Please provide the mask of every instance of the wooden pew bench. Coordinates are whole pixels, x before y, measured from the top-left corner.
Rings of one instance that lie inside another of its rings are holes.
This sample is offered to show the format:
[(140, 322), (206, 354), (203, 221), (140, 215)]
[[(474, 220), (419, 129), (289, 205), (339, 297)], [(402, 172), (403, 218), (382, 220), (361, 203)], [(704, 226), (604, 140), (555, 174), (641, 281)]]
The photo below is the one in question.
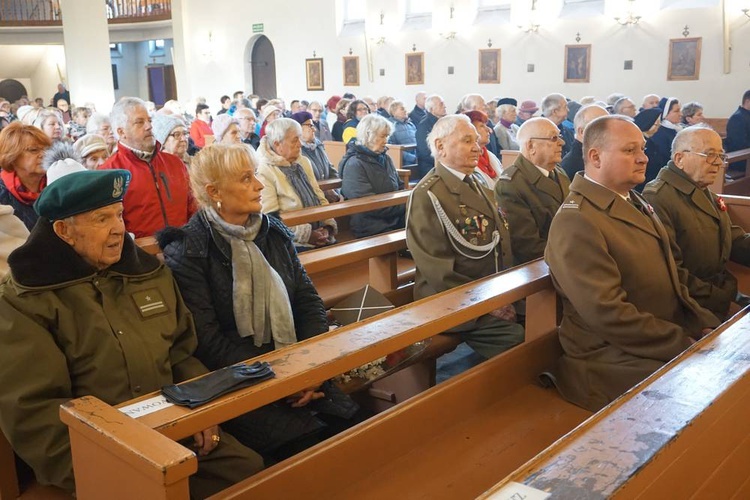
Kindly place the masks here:
[[(750, 498), (750, 428), (748, 424), (750, 404), (750, 315), (746, 309), (673, 360), (660, 370), (520, 468), (486, 493), (482, 499), (510, 498), (509, 492), (517, 490), (516, 483), (549, 493), (551, 499), (590, 498), (639, 498), (646, 499), (685, 498)], [(492, 496), (502, 491), (507, 495)]]
[[(406, 150), (408, 151), (416, 149), (416, 145), (397, 145), (389, 144), (387, 152), (407, 190), (410, 185), (409, 180), (411, 176), (410, 165), (404, 165), (402, 161), (402, 151)], [(346, 144), (339, 141), (323, 141), (324, 146), (328, 155), (329, 159), (336, 169), (339, 170), (340, 163), (346, 151)]]
[[(744, 162), (746, 166), (749, 159), (750, 161), (750, 148), (727, 153), (728, 159), (726, 164), (722, 165), (721, 170), (714, 183), (709, 187), (712, 192), (719, 194), (725, 194), (741, 196), (746, 196), (750, 195), (750, 177), (747, 176), (747, 168), (744, 173), (737, 171), (728, 171), (727, 168), (729, 164), (736, 162)], [(727, 172), (732, 177), (727, 179)]]
[[(341, 438), (317, 446), (300, 455), (299, 468), (315, 467), (314, 475), (277, 476), (298, 460), (283, 462), (254, 477), (244, 486), (254, 490), (274, 477), (281, 486), (271, 488), (273, 498), (295, 498), (295, 488), (308, 488), (306, 498), (325, 498), (329, 495), (315, 493), (321, 488), (341, 489), (343, 476), (350, 485), (371, 475), (375, 469), (357, 464), (363, 460), (387, 468), (394, 458), (386, 451), (397, 450), (403, 457), (409, 454), (412, 442), (408, 434), (422, 435), (421, 427), (432, 430), (461, 424), (480, 407), (494, 408), (485, 424), (495, 429), (519, 425), (511, 437), (514, 442), (534, 441), (530, 449), (520, 452), (517, 444), (506, 447), (494, 439), (480, 439), (478, 434), (458, 441), (476, 447), (492, 446), (469, 461), (459, 460), (454, 466), (477, 470), (477, 474), (466, 474), (465, 483), (479, 494), (497, 480), (496, 461), (477, 458), (501, 454), (500, 462), (511, 461), (510, 471), (585, 418), (587, 413), (561, 400), (554, 391), (544, 391), (532, 384), (536, 372), (557, 357), (559, 350), (555, 334), (556, 298), (544, 262), (536, 262), (466, 285), (257, 358), (271, 362), (278, 377), (193, 410), (171, 406), (134, 420), (93, 397), (79, 398), (61, 407), (61, 418), (69, 426), (76, 470), (79, 498), (187, 498), (187, 476), (196, 468), (193, 453), (172, 441), (275, 400), (462, 323), (501, 306), (528, 296), (528, 307), (538, 312), (527, 319), (527, 343), (405, 403), (409, 405), (438, 390), (447, 399), (418, 418), (419, 425), (406, 427), (387, 444), (380, 439), (368, 440), (370, 426), (398, 425), (398, 414), (411, 415), (399, 406), (377, 418), (346, 432)], [(534, 417), (518, 408), (549, 398), (550, 415)], [(320, 454), (330, 449), (342, 453), (348, 449), (356, 452), (340, 462), (335, 470)], [(532, 422), (549, 431), (541, 431), (544, 437), (538, 437)], [(442, 440), (432, 440), (437, 455)], [(150, 395), (120, 405), (127, 405), (155, 396)], [(425, 482), (440, 480), (439, 473)], [(514, 417), (503, 410), (513, 408)], [(401, 472), (408, 473), (410, 468), (401, 466)], [(477, 481), (477, 476), (488, 475), (483, 481)], [(451, 385), (455, 391), (440, 390)], [(268, 497), (252, 492), (254, 498)], [(459, 378), (469, 385), (458, 384)]]

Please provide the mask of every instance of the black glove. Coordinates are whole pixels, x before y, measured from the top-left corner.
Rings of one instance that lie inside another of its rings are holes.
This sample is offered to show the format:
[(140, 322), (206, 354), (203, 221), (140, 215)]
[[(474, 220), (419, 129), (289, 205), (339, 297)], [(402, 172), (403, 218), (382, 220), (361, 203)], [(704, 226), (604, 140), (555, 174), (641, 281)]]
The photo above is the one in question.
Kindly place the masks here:
[(162, 392), (167, 400), (177, 405), (186, 406), (192, 409), (215, 399), (223, 395), (255, 384), (275, 376), (275, 374), (267, 362), (256, 362), (251, 364), (239, 363), (225, 367), (193, 381), (182, 383), (178, 385), (171, 385), (162, 387)]

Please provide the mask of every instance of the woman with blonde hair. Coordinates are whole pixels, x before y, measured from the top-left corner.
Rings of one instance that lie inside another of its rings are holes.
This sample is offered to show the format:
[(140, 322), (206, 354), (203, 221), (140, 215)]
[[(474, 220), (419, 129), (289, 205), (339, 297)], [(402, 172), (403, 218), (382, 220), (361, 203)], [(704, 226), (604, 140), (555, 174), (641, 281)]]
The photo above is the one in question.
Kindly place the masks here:
[[(191, 188), (201, 208), (183, 228), (168, 228), (157, 235), (167, 265), (171, 268), (186, 304), (193, 313), (199, 343), (194, 355), (212, 371), (274, 350), (328, 331), (325, 308), (298, 258), (289, 231), (279, 220), (261, 213), (263, 184), (256, 174), (258, 163), (252, 150), (244, 144), (228, 145), (217, 143), (206, 147), (194, 157), (191, 167)], [(241, 416), (224, 424), (224, 428), (246, 445), (262, 454), (268, 465), (322, 440), (331, 433), (349, 425), (359, 407), (349, 398), (327, 382)]]

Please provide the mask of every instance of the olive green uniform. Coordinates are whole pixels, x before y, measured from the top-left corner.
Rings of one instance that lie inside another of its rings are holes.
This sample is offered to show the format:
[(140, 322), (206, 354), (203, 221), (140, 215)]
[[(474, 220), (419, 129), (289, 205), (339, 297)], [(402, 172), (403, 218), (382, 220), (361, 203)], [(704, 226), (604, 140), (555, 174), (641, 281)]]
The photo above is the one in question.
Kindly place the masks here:
[(673, 253), (677, 266), (687, 272), (687, 285), (691, 296), (701, 305), (723, 319), (727, 316), (730, 303), (737, 298), (737, 280), (727, 269), (726, 265), (729, 260), (750, 266), (750, 235), (738, 226), (733, 225), (723, 202), (706, 188), (701, 189), (680, 169), (671, 160), (667, 166), (661, 169), (656, 179), (647, 184), (642, 194), (653, 206), (670, 237)]
[[(551, 225), (545, 256), (555, 286), (563, 301), (563, 318), (558, 332), (564, 352), (553, 372), (558, 389), (566, 399), (589, 410), (596, 411), (651, 374), (689, 346), (691, 336), (698, 337), (703, 328), (718, 326), (719, 320), (692, 300), (678, 274), (670, 248), (668, 235), (656, 216), (646, 207), (640, 210), (614, 192), (585, 178), (579, 173), (572, 182), (569, 194)], [(629, 195), (633, 200), (642, 201), (632, 190)]]
[(552, 219), (568, 194), (570, 181), (564, 171), (559, 167), (555, 167), (549, 177), (542, 174), (537, 167), (522, 155), (518, 155), (513, 164), (503, 171), (495, 187), (495, 194), (498, 204), (507, 217), (511, 228), (511, 246), (516, 265), (525, 263), (543, 256)]
[[(420, 299), (490, 275), (512, 266), (513, 261), (509, 233), (508, 223), (500, 213), (491, 192), (474, 181), (474, 186), (463, 181), (442, 165), (438, 163), (418, 184), (412, 191), (407, 212), (407, 244), (416, 264), (414, 299)], [(461, 333), (466, 342), (479, 353), (488, 358), (504, 351), (523, 340), (523, 329), (520, 325), (485, 315), (453, 330)]]
[[(38, 482), (59, 487), (71, 492), (75, 489), (68, 432), (59, 417), (59, 406), (72, 399), (92, 394), (112, 406), (156, 390), (164, 386), (206, 373), (207, 369), (192, 355), (197, 343), (192, 316), (185, 306), (169, 270), (154, 257), (142, 251), (126, 236), (121, 261), (99, 273), (79, 257), (74, 250), (55, 235), (49, 222), (41, 217), (25, 244), (10, 255), (11, 274), (0, 284), (0, 425), (17, 454), (33, 468)], [(219, 445), (208, 457), (199, 457), (199, 471), (191, 479), (191, 492), (196, 497), (204, 497), (260, 470), (263, 464), (259, 456), (225, 433)]]

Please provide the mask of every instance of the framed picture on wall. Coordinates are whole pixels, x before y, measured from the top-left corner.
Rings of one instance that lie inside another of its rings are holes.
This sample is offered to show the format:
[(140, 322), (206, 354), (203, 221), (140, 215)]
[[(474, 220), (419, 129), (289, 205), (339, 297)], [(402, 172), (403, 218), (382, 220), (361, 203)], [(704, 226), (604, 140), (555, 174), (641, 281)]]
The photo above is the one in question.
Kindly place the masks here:
[(343, 86), (360, 86), (359, 60), (359, 56), (343, 56)]
[(311, 59), (306, 59), (306, 73), (307, 91), (324, 90), (324, 83), (323, 62), (323, 58), (315, 58)]
[(694, 38), (670, 39), (670, 44), (668, 70), (667, 80), (699, 80), (702, 37)]
[(420, 85), (424, 84), (424, 52), (414, 52), (405, 54), (405, 63), (406, 85)]
[(479, 52), (478, 75), (478, 83), (483, 84), (499, 84), (501, 80), (501, 49), (480, 49)]
[(565, 59), (564, 82), (575, 83), (588, 83), (590, 79), (591, 49), (591, 44), (584, 45), (565, 45)]

